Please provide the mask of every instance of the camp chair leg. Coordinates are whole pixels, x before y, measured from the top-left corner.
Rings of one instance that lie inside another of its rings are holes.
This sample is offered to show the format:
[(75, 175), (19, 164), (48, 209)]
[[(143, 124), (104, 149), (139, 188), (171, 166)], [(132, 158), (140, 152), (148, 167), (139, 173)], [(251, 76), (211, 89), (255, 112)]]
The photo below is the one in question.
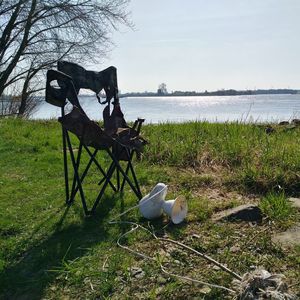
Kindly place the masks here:
[(70, 153), (72, 163), (74, 171), (74, 173), (77, 183), (80, 193), (82, 203), (85, 214), (88, 214), (89, 212), (87, 208), (87, 207), (84, 194), (81, 183), (80, 178), (78, 172), (78, 167), (76, 163), (72, 147), (69, 136), (70, 135), (66, 134), (66, 138), (68, 146)]
[(116, 172), (117, 184), (117, 191), (120, 191), (120, 173), (118, 168)]
[[(71, 196), (69, 202), (70, 203), (72, 203), (73, 202), (76, 195), (78, 188), (77, 190), (76, 184), (76, 180), (75, 171), (74, 173), (72, 187), (71, 192)], [(82, 150), (82, 143), (80, 142), (77, 156), (76, 163), (77, 169), (79, 174), (79, 169), (81, 156)], [(81, 182), (82, 184), (82, 178), (80, 178)]]
[[(108, 174), (112, 171), (111, 170), (114, 166), (114, 162), (112, 162), (109, 167), (108, 170), (107, 174)], [(98, 183), (98, 185), (100, 185), (108, 178), (104, 176)], [(116, 192), (117, 190), (118, 189), (113, 190)]]
[[(125, 172), (128, 177), (129, 170), (131, 171), (132, 175), (133, 178), (138, 192), (139, 194), (141, 198), (142, 196), (139, 185), (138, 180), (137, 180), (135, 172), (131, 162), (134, 154), (134, 150), (130, 151), (130, 155), (129, 153), (127, 149), (126, 148), (128, 159), (128, 161), (127, 166)], [(121, 187), (121, 191), (123, 191), (126, 182), (124, 177), (122, 183)]]
[[(63, 154), (64, 168), (65, 186), (66, 200), (65, 200), (68, 205), (69, 199), (69, 188), (68, 171), (67, 155), (66, 142), (66, 131), (62, 126), (62, 131), (63, 149)], [(62, 110), (62, 115), (64, 114), (63, 111), (63, 107)]]
[[(129, 165), (129, 161), (131, 162), (132, 159), (134, 154), (134, 150), (130, 151), (126, 148), (122, 147), (119, 152), (115, 153), (115, 157), (117, 157), (124, 151), (126, 151), (127, 159), (128, 157), (128, 162), (126, 168), (125, 173), (128, 177), (129, 170), (129, 168), (132, 172), (136, 187), (139, 194), (141, 195), (141, 194), (138, 182), (131, 163)], [(123, 178), (121, 186), (120, 183), (120, 173), (119, 168), (117, 168), (117, 172), (116, 177), (117, 175), (117, 181), (118, 191), (123, 192), (126, 180), (124, 176)]]
[[(141, 128), (141, 127), (143, 123), (146, 120), (142, 119), (137, 119), (134, 123), (132, 129), (136, 130), (139, 135)], [(138, 182), (136, 178), (136, 176), (133, 168), (131, 163), (131, 168), (129, 163), (128, 162), (125, 172), (127, 176), (130, 168), (131, 169), (133, 173), (134, 178), (137, 188), (138, 189), (140, 194), (141, 194)], [(129, 157), (129, 161), (131, 162), (133, 158), (133, 156), (135, 152), (136, 151), (132, 150), (131, 149)], [(121, 192), (123, 191), (125, 184), (125, 179), (123, 178), (121, 186)], [(128, 152), (127, 153), (128, 155)]]
[(98, 197), (97, 197), (91, 210), (91, 212), (94, 212), (105, 191), (106, 188), (109, 183), (114, 172), (116, 168), (121, 173), (124, 178), (128, 183), (135, 194), (139, 199), (143, 197), (142, 196), (140, 190), (135, 187), (130, 180), (130, 179), (120, 165), (119, 162), (110, 150), (111, 149), (106, 149), (113, 162), (112, 163), (109, 168), (109, 170), (107, 174), (107, 178), (105, 180), (100, 192), (99, 191)]
[[(95, 154), (94, 156), (87, 146), (84, 145), (85, 150), (87, 151), (91, 158), (91, 159), (96, 165), (102, 174), (103, 176), (102, 181), (99, 182), (102, 182), (97, 184), (100, 185), (106, 178), (107, 180), (107, 175), (101, 166), (95, 158)], [(111, 181), (109, 181), (109, 185), (110, 185), (114, 192), (118, 191), (117, 190), (114, 185), (113, 185)], [(97, 149), (96, 151), (98, 151)]]
[[(91, 158), (85, 169), (80, 178), (81, 183), (83, 183), (83, 181), (88, 172), (89, 169), (93, 161), (93, 159)], [(74, 199), (77, 193), (79, 188), (78, 185), (77, 185), (75, 189), (73, 199)], [(92, 156), (95, 157), (95, 156), (98, 151), (97, 148), (94, 152), (93, 154), (92, 152)]]
[(114, 165), (110, 167), (109, 171), (108, 171), (106, 179), (97, 197), (91, 210), (91, 212), (92, 214), (95, 210), (104, 193), (106, 188), (110, 181), (115, 169), (115, 163)]
[[(125, 190), (124, 189), (125, 183), (125, 179), (123, 178), (121, 186), (121, 191)], [(128, 163), (127, 164), (125, 172), (127, 176), (128, 175), (129, 169), (130, 167)], [(130, 161), (132, 160), (134, 153), (134, 151), (131, 151), (129, 159), (130, 159)]]
[[(141, 193), (138, 188), (137, 190), (136, 188), (132, 183), (127, 175), (120, 165), (119, 161), (116, 158), (113, 154), (108, 148), (107, 151), (117, 168), (120, 172), (124, 178), (128, 183), (133, 191), (139, 199), (142, 197)], [(127, 153), (128, 155), (128, 152)]]
[[(83, 182), (83, 181), (87, 174), (89, 170), (92, 163), (94, 162), (104, 177), (104, 179), (108, 179), (107, 175), (102, 168), (98, 162), (95, 158), (96, 155), (98, 151), (96, 148), (93, 153), (88, 149), (89, 148), (81, 143), (80, 144), (77, 159), (76, 165), (77, 167), (77, 173), (79, 168), (80, 163), (80, 159), (82, 152), (82, 146), (84, 147), (90, 156), (90, 159), (85, 169), (80, 178), (81, 186)], [(77, 184), (76, 186), (76, 175), (74, 172), (74, 178), (71, 196), (71, 198), (68, 203), (69, 203), (73, 202), (76, 195), (79, 189), (79, 185)], [(116, 193), (117, 190), (110, 180), (108, 180), (108, 183)]]
[[(134, 180), (136, 188), (138, 192), (138, 198), (142, 198), (142, 194), (140, 190), (139, 184), (137, 179), (136, 176), (134, 169), (132, 165), (131, 160), (129, 160), (128, 163), (130, 170), (132, 174), (132, 176)], [(129, 157), (129, 154), (128, 155)]]

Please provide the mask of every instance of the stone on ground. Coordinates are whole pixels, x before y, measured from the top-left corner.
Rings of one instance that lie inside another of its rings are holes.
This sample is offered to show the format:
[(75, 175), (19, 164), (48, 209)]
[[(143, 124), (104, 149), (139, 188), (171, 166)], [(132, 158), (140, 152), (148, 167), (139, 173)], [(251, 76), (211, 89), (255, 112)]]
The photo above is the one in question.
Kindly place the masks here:
[(297, 209), (300, 209), (300, 198), (289, 198), (288, 200), (290, 201), (292, 206)]
[(289, 246), (300, 245), (300, 224), (298, 224), (283, 232), (275, 234), (272, 238), (272, 241), (275, 243), (279, 243), (283, 246)]
[(257, 222), (261, 222), (263, 216), (261, 211), (259, 207), (255, 205), (251, 204), (244, 204), (246, 205), (241, 205), (237, 207), (223, 211), (220, 212), (214, 215), (212, 218), (215, 221), (238, 221)]

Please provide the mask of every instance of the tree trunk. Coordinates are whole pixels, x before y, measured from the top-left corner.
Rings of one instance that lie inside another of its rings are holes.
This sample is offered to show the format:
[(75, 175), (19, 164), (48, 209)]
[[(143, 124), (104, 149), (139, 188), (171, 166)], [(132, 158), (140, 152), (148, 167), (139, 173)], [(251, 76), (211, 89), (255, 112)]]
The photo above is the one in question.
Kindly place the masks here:
[(21, 95), (21, 103), (18, 112), (18, 117), (22, 117), (24, 115), (27, 105), (27, 100), (29, 95), (28, 90), (30, 79), (32, 77), (28, 76), (27, 76), (24, 82)]
[(32, 0), (32, 2), (29, 14), (28, 13), (28, 18), (26, 22), (24, 30), (24, 34), (18, 50), (16, 54), (12, 60), (6, 68), (0, 75), (0, 96), (1, 96), (5, 88), (5, 84), (18, 62), (23, 52), (26, 48), (30, 31), (32, 24), (32, 17), (34, 13), (36, 8), (37, 0)]
[(24, 1), (22, 1), (20, 0), (18, 4), (16, 6), (13, 12), (9, 21), (5, 27), (2, 34), (0, 41), (0, 63), (6, 51), (6, 47), (8, 42), (9, 42), (11, 34), (15, 26), (15, 23), (19, 14), (21, 7), (21, 6)]

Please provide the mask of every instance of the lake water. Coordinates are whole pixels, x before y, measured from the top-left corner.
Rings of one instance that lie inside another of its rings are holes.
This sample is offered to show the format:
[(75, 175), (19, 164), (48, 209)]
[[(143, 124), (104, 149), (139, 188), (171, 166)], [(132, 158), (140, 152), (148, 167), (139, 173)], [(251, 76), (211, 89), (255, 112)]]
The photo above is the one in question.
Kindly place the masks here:
[[(294, 118), (300, 118), (300, 93), (293, 95), (260, 95), (238, 96), (213, 96), (174, 97), (133, 97), (120, 99), (121, 107), (127, 121), (133, 121), (138, 117), (145, 118), (147, 123), (172, 122), (179, 122), (201, 120), (212, 122), (240, 121), (243, 122), (276, 122), (284, 120), (290, 120)], [(80, 99), (83, 107), (90, 118), (96, 120), (101, 120), (104, 106), (100, 105), (94, 96), (81, 96)], [(43, 119), (56, 118), (60, 116), (60, 109), (46, 103), (42, 102), (32, 117), (34, 119)]]

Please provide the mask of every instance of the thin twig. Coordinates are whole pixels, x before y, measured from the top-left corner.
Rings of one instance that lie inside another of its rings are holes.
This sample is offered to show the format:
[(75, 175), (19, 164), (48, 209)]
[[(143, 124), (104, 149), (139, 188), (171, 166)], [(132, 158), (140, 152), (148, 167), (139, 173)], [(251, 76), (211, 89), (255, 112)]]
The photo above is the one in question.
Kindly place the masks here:
[(109, 257), (109, 255), (107, 255), (102, 266), (102, 270), (105, 271), (106, 264)]
[(176, 277), (184, 280), (191, 281), (195, 283), (199, 283), (200, 284), (205, 285), (216, 288), (223, 289), (227, 291), (233, 293), (237, 293), (234, 290), (227, 288), (223, 286), (209, 283), (195, 279), (189, 277), (183, 276), (168, 272), (163, 266), (164, 265), (160, 264), (161, 269), (164, 273), (173, 277)]
[[(157, 262), (155, 258), (149, 256), (132, 249), (126, 246), (121, 244), (121, 239), (133, 232), (139, 228), (140, 228), (149, 233), (157, 240), (164, 241), (173, 242), (173, 243), (188, 249), (215, 264), (216, 264), (225, 271), (229, 273), (233, 276), (240, 280), (241, 277), (235, 273), (213, 259), (183, 244), (170, 239), (159, 238), (152, 232), (148, 229), (136, 223), (127, 221), (110, 221), (109, 224), (126, 224), (135, 225), (131, 229), (120, 236), (117, 241), (118, 246), (144, 259), (145, 259)], [(166, 269), (161, 263), (159, 263), (161, 270), (166, 274), (170, 276), (197, 283), (208, 286), (216, 288), (223, 289), (227, 291), (235, 293), (235, 291), (226, 287), (209, 283), (207, 282), (201, 281), (188, 277), (175, 274), (168, 271)]]
[(237, 279), (241, 281), (242, 279), (242, 277), (222, 264), (205, 254), (198, 251), (186, 245), (174, 240), (163, 238), (157, 238), (157, 239), (175, 244), (189, 250), (194, 253), (205, 259), (221, 268), (223, 270), (231, 275)]

